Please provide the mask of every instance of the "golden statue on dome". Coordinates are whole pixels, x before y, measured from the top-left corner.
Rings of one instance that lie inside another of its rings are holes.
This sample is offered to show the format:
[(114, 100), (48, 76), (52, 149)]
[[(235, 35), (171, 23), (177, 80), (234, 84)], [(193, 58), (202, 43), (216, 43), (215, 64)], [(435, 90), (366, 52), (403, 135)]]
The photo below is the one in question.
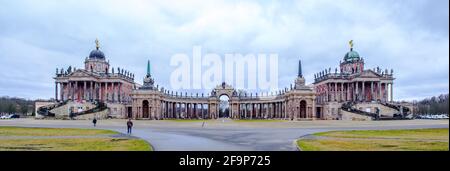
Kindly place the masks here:
[(97, 38), (95, 41), (96, 45), (96, 49), (99, 50), (100, 46), (99, 44), (99, 40)]

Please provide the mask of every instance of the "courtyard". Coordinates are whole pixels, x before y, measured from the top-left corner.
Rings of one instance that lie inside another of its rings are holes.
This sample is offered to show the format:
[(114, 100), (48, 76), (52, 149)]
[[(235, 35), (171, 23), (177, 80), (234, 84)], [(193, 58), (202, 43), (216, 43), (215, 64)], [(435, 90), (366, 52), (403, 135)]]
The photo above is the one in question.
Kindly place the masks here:
[[(334, 131), (357, 130), (388, 130), (411, 129), (436, 128), (449, 128), (449, 124), (448, 120), (410, 120), (388, 121), (340, 121), (328, 120), (306, 121), (287, 121), (273, 120), (269, 121), (265, 120), (240, 121), (227, 119), (219, 119), (215, 120), (192, 120), (188, 121), (180, 120), (165, 120), (161, 121), (141, 120), (134, 120), (134, 127), (132, 136), (146, 141), (151, 145), (152, 150), (159, 151), (298, 151), (296, 140), (307, 135), (323, 132)], [(13, 120), (0, 120), (0, 127), (10, 126), (19, 127), (51, 128), (72, 128), (108, 130), (117, 132), (122, 134), (126, 134), (126, 120), (113, 119), (111, 120), (99, 120), (95, 128), (89, 120), (46, 120), (24, 119), (15, 119)], [(70, 132), (66, 133), (59, 132), (56, 136), (81, 136)], [(113, 151), (122, 149), (109, 149)], [(40, 136), (49, 136), (47, 135), (37, 135)]]

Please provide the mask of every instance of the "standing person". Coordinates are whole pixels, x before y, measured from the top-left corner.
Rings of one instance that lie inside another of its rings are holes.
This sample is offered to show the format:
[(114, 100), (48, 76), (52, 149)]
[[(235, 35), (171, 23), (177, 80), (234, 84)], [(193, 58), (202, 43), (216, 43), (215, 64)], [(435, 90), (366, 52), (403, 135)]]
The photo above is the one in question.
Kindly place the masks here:
[(92, 122), (93, 122), (94, 126), (95, 127), (96, 127), (97, 119), (95, 117)]
[(132, 132), (133, 123), (130, 118), (127, 123), (127, 133), (129, 134), (133, 133)]

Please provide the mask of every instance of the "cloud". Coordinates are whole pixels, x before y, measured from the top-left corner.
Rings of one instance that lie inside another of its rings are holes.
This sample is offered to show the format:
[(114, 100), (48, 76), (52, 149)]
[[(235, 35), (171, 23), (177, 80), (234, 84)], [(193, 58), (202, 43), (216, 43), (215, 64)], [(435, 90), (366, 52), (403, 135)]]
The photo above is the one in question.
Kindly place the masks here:
[(93, 39), (99, 38), (104, 51), (112, 66), (125, 68), (136, 74), (138, 83), (145, 74), (145, 61), (152, 60), (154, 77), (159, 85), (170, 88), (169, 73), (175, 69), (169, 65), (170, 57), (177, 53), (192, 54), (192, 46), (201, 45), (206, 52), (211, 52), (223, 55), (227, 53), (279, 53), (279, 84), (280, 88), (289, 86), (294, 80), (297, 70), (297, 59), (303, 59), (303, 72), (309, 85), (312, 81), (314, 73), (330, 67), (335, 68), (348, 50), (347, 42), (352, 38), (355, 42), (355, 48), (366, 61), (366, 68), (380, 67), (394, 70), (396, 79), (395, 83), (394, 98), (407, 99), (419, 98), (448, 92), (449, 71), (448, 1), (402, 0), (393, 2), (389, 0), (377, 1), (335, 0), (267, 1), (212, 1), (194, 0), (190, 1), (102, 0), (67, 0), (63, 1), (45, 0), (40, 1), (26, 0), (22, 1), (0, 1), (0, 61), (1, 65), (0, 95), (19, 96), (30, 98), (53, 98), (52, 78), (55, 68), (67, 67), (71, 64), (82, 68), (83, 60), (94, 47)]

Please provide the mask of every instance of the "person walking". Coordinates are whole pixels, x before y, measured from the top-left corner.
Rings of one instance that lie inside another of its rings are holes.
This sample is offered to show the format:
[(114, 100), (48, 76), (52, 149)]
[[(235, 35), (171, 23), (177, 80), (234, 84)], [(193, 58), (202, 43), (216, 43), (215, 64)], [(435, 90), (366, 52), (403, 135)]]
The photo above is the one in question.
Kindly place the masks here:
[(92, 122), (93, 122), (94, 127), (96, 127), (97, 119), (95, 117)]
[(133, 123), (130, 118), (127, 123), (127, 133), (129, 134), (133, 133), (132, 132)]

